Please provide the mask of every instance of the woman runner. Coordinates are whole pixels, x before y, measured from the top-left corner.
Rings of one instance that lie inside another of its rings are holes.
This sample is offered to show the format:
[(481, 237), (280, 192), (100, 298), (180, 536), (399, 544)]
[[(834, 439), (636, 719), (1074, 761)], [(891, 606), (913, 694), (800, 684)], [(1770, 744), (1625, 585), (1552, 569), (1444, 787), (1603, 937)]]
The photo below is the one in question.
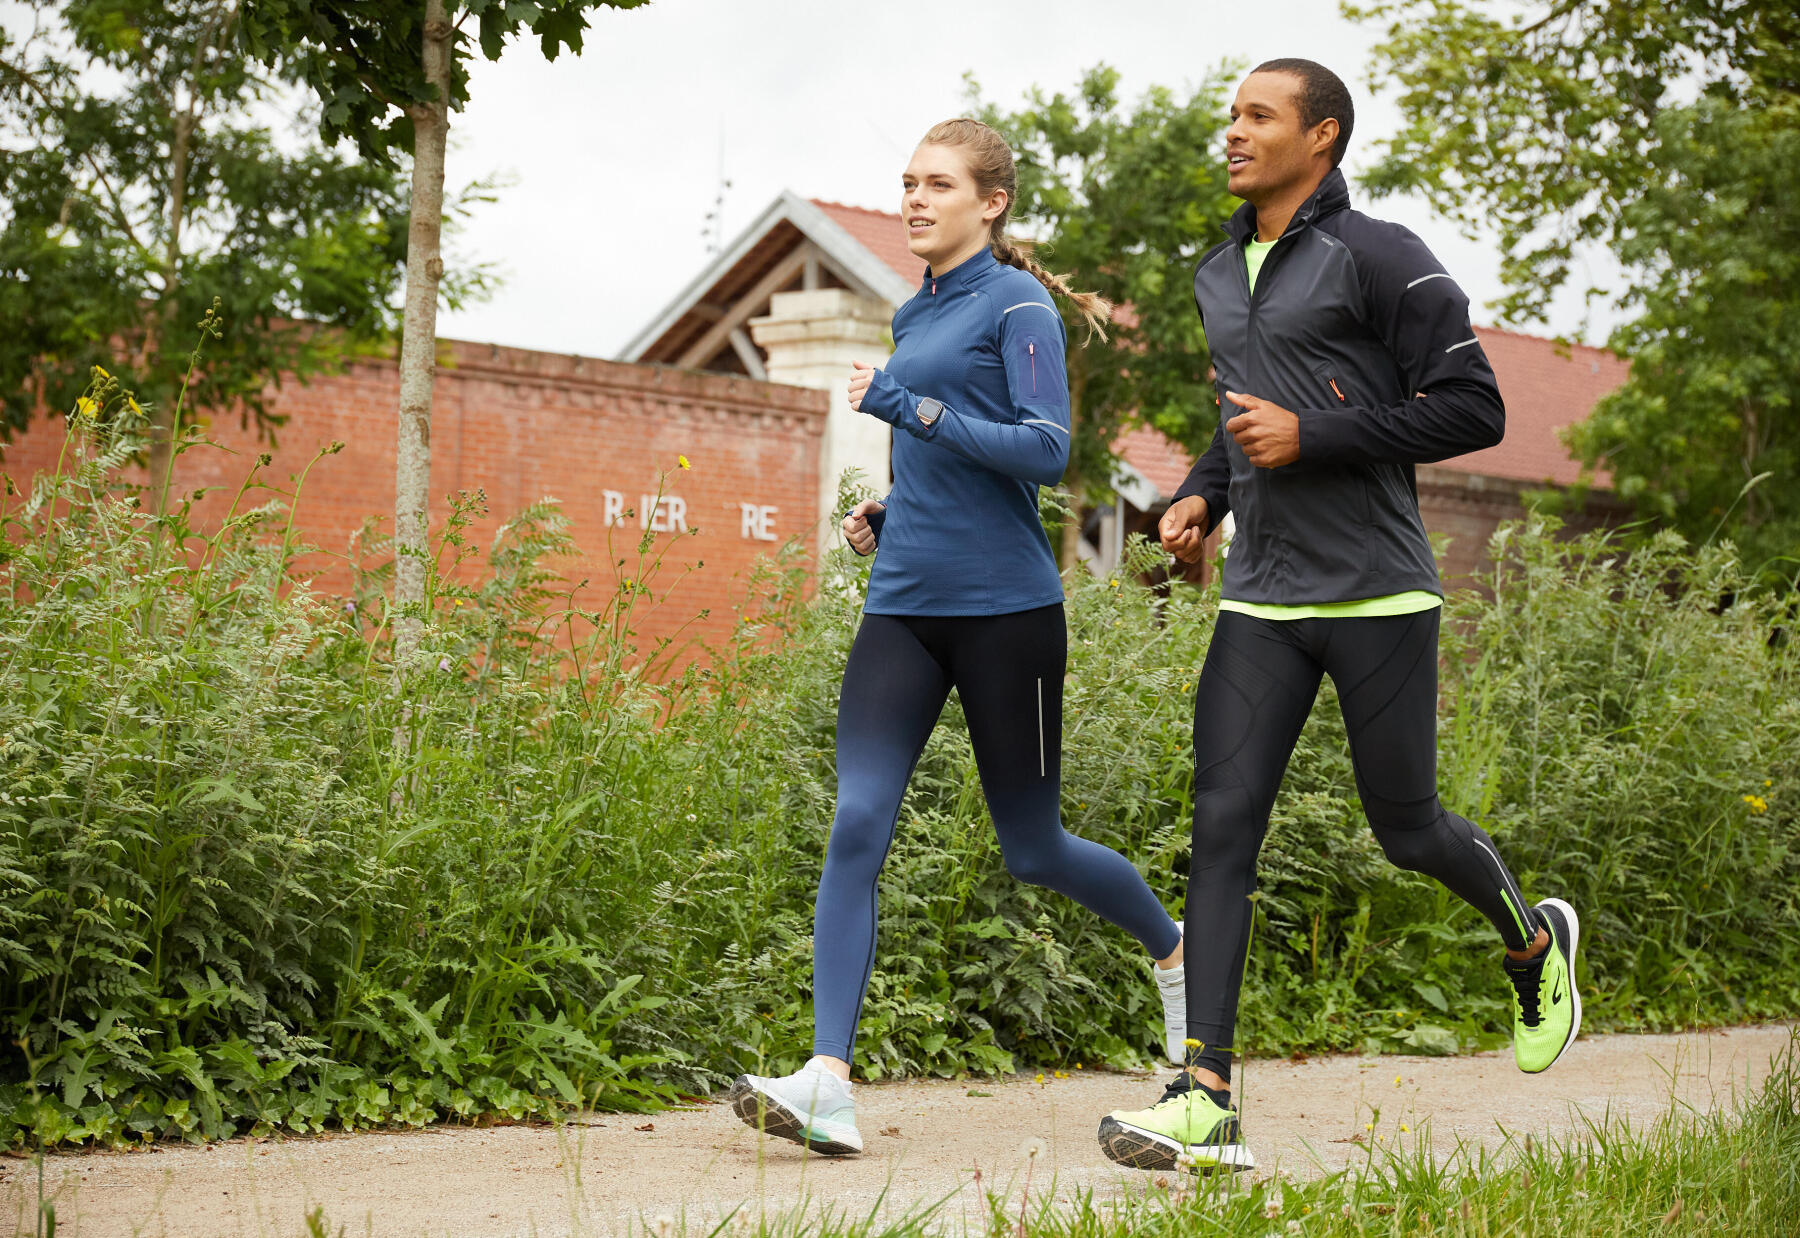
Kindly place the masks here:
[(876, 554), (863, 619), (848, 660), (841, 692), (836, 743), (839, 796), (814, 914), (815, 1054), (799, 1072), (778, 1078), (741, 1075), (730, 1092), (735, 1111), (749, 1124), (831, 1155), (862, 1151), (849, 1080), (855, 1032), (875, 956), (877, 883), (910, 774), (953, 687), (961, 700), (986, 798), (1011, 876), (1064, 893), (1133, 935), (1151, 956), (1165, 1014), (1165, 1050), (1180, 1061), (1186, 1028), (1182, 933), (1132, 864), (1111, 849), (1067, 834), (1059, 818), (1061, 702), (1067, 648), (1061, 579), (1038, 513), (1038, 487), (1058, 483), (1067, 464), (1070, 420), (1064, 363), (1065, 330), (1050, 293), (1072, 300), (1094, 332), (1101, 332), (1111, 307), (1094, 293), (1078, 294), (1009, 241), (1004, 231), (1017, 188), (1012, 151), (994, 129), (960, 118), (928, 131), (903, 174), (902, 211), (912, 252), (929, 264), (919, 291), (893, 317), (895, 351), (885, 370), (856, 364), (849, 386), (851, 407), (893, 425), (893, 489), (884, 501), (862, 501), (843, 521), (843, 532), (857, 554)]

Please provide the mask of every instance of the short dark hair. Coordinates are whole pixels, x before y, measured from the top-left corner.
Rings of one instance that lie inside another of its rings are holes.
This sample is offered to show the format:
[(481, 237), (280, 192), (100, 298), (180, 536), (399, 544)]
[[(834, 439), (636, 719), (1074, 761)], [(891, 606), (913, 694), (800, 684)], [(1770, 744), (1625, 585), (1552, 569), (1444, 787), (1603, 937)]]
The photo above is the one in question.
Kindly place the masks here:
[(1348, 146), (1354, 123), (1354, 108), (1350, 93), (1342, 80), (1328, 68), (1311, 60), (1296, 58), (1282, 58), (1262, 62), (1252, 72), (1279, 72), (1297, 77), (1301, 81), (1297, 96), (1303, 129), (1311, 129), (1327, 118), (1335, 118), (1339, 124), (1339, 132), (1331, 152), (1331, 163), (1334, 168), (1340, 164)]

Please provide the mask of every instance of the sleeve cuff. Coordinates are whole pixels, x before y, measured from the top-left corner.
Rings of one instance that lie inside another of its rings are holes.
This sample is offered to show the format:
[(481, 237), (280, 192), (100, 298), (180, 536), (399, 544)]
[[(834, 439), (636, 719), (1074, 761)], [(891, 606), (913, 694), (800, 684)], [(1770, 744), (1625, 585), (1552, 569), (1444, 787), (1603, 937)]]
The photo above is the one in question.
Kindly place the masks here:
[(861, 404), (861, 411), (897, 427), (905, 423), (917, 400), (883, 369), (876, 369)]
[(1298, 439), (1299, 461), (1314, 461), (1343, 457), (1353, 444), (1355, 425), (1353, 419), (1333, 410), (1309, 410), (1298, 418)]
[(937, 418), (929, 425), (919, 419), (916, 412), (923, 399), (903, 387), (883, 370), (877, 370), (862, 403), (862, 410), (922, 440), (930, 441), (935, 435), (938, 428), (953, 412), (945, 406)]
[(1171, 501), (1171, 505), (1189, 497), (1200, 497), (1206, 501), (1208, 507), (1207, 526), (1204, 536), (1209, 536), (1222, 522), (1229, 509), (1229, 493), (1210, 493), (1206, 487), (1189, 487), (1185, 484), (1177, 490)]

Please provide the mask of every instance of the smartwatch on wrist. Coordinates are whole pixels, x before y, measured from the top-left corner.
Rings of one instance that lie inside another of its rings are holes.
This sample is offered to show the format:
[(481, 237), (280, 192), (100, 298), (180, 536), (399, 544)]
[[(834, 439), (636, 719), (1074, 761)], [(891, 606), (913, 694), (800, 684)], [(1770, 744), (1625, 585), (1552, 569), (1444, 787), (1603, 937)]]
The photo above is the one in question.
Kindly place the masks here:
[(934, 424), (943, 411), (944, 406), (936, 399), (927, 397), (921, 400), (916, 409), (916, 414), (919, 420), (928, 427)]

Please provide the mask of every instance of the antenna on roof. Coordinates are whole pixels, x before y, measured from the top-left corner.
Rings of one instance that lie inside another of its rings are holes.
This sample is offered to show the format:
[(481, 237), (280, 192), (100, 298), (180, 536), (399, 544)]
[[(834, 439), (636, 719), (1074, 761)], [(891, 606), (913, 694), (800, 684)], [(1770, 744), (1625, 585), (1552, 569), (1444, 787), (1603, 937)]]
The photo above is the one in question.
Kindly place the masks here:
[(701, 232), (707, 255), (714, 256), (722, 251), (724, 205), (727, 192), (733, 183), (725, 176), (725, 125), (721, 117), (718, 152), (717, 185), (714, 203), (706, 215)]

